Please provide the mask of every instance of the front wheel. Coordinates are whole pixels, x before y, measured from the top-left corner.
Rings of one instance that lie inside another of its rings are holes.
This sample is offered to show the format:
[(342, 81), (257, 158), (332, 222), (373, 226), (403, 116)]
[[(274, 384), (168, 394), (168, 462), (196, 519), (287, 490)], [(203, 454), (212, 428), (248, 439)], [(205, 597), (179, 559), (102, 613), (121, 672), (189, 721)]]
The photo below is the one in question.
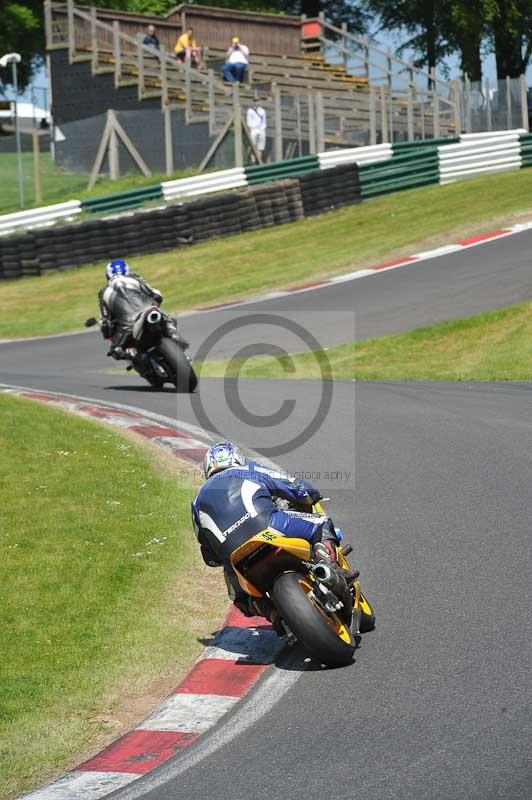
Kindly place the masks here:
[(197, 378), (191, 363), (183, 351), (175, 341), (169, 338), (164, 337), (159, 344), (158, 349), (171, 375), (171, 379), (180, 393), (190, 393), (195, 390), (197, 383)]
[(351, 663), (355, 647), (355, 640), (348, 626), (344, 624), (336, 614), (328, 615), (312, 598), (313, 582), (308, 576), (294, 572), (286, 572), (278, 577), (272, 589), (272, 599), (277, 609), (296, 638), (310, 654), (320, 662), (329, 666), (344, 666)]

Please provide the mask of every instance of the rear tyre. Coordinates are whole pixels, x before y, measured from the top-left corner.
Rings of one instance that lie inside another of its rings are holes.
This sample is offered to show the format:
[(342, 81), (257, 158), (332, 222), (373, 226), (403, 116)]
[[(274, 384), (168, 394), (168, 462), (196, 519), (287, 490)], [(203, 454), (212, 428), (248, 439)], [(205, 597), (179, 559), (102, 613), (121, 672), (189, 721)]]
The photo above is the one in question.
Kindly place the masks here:
[(312, 583), (305, 575), (294, 572), (286, 572), (277, 578), (272, 591), (272, 598), (276, 607), (297, 639), (309, 653), (321, 663), (331, 666), (344, 666), (351, 663), (356, 644), (349, 627), (343, 623), (337, 615), (329, 616), (315, 604), (309, 594), (312, 589)]
[(172, 381), (175, 385), (178, 392), (183, 393), (193, 392), (197, 384), (197, 378), (193, 369), (191, 363), (183, 351), (174, 340), (166, 337), (160, 341), (158, 349), (166, 364), (169, 374), (173, 376)]

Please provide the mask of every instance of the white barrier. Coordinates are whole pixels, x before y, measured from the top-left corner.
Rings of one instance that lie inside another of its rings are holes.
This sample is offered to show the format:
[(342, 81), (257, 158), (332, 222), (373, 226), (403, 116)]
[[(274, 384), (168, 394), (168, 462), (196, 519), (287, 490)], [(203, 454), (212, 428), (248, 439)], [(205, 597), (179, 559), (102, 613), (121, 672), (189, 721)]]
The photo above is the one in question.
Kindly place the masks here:
[(184, 197), (204, 194), (242, 187), (247, 185), (247, 180), (244, 168), (239, 167), (231, 169), (186, 178), (161, 183), (164, 200), (171, 200), (180, 197)]
[(17, 229), (29, 229), (51, 225), (61, 219), (70, 219), (81, 212), (81, 202), (77, 200), (73, 200), (67, 202), (4, 215), (0, 216), (0, 235), (16, 232)]
[(501, 132), (469, 135), (462, 136), (460, 144), (444, 145), (438, 147), (440, 183), (447, 184), (460, 179), (519, 169), (522, 163), (521, 154), (521, 147), (519, 139), (520, 131), (505, 131)]
[(385, 143), (384, 144), (362, 147), (358, 147), (326, 151), (318, 154), (320, 169), (328, 169), (343, 164), (353, 163), (364, 164), (385, 160), (392, 157), (393, 153), (391, 144)]
[(529, 132), (523, 128), (518, 129), (495, 131), (482, 132), (476, 133), (462, 134), (460, 137), (461, 142), (465, 142), (472, 141), (481, 140), (492, 138), (503, 138), (509, 135), (516, 135), (518, 136)]

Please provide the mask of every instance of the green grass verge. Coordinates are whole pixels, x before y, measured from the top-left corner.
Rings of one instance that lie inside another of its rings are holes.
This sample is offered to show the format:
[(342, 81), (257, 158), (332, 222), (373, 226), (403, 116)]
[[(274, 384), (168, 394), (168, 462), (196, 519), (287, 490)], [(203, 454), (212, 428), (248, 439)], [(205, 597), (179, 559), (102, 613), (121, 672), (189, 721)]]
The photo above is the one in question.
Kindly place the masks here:
[[(34, 190), (33, 153), (23, 153), (23, 164), (25, 203), (26, 208), (65, 202), (72, 199), (86, 199), (133, 189), (195, 174), (198, 170), (192, 169), (179, 171), (170, 176), (158, 173), (148, 178), (138, 174), (124, 175), (115, 182), (105, 177), (99, 177), (93, 190), (87, 191), (88, 176), (84, 174), (68, 173), (54, 165), (48, 152), (42, 153), (40, 159), (40, 168), (43, 200), (39, 203), (35, 203)], [(0, 154), (0, 178), (2, 189), (0, 200), (0, 214), (15, 212), (20, 210), (17, 165), (16, 154)]]
[[(407, 333), (346, 344), (325, 351), (330, 365), (331, 377), (336, 380), (459, 381), (519, 381), (532, 379), (532, 301), (474, 316), (466, 319), (438, 324)], [(230, 374), (238, 370), (241, 377), (296, 378), (321, 379), (320, 367), (312, 352), (274, 359), (268, 356), (234, 364)], [(228, 369), (228, 361), (212, 361), (201, 365), (201, 376), (224, 376)]]
[[(388, 196), (295, 223), (206, 243), (187, 249), (130, 259), (132, 266), (165, 294), (165, 308), (180, 311), (203, 305), (237, 299), (270, 290), (377, 264), (421, 248), (436, 246), (465, 235), (493, 229), (517, 214), (532, 210), (532, 169), (515, 173), (487, 177), (444, 186), (434, 186)], [(0, 338), (48, 334), (80, 329), (85, 318), (95, 313), (97, 289), (102, 285), (103, 264), (90, 267), (2, 284), (3, 310), (0, 320)], [(110, 252), (109, 257), (118, 257), (122, 253)]]
[(176, 478), (159, 454), (94, 422), (20, 399), (0, 394), (0, 468), (3, 478), (0, 542), (0, 639), (2, 643), (0, 658), (0, 798), (12, 797), (58, 773), (105, 741), (110, 741), (159, 702), (202, 649), (197, 637), (208, 635), (220, 620), (226, 605), (220, 576), (202, 567), (190, 528), (189, 502), (195, 490), (191, 481)]

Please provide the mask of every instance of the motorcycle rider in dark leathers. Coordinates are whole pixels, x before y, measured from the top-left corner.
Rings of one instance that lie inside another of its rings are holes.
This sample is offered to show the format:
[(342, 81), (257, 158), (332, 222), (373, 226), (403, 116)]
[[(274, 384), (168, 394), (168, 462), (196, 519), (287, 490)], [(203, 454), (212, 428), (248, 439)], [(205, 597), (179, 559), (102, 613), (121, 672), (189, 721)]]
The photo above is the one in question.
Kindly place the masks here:
[[(293, 479), (252, 461), (248, 462), (240, 449), (229, 442), (220, 442), (210, 447), (205, 454), (203, 471), (206, 481), (192, 503), (192, 521), (205, 563), (210, 566), (223, 566), (229, 597), (246, 616), (261, 615), (273, 621), (273, 605), (267, 597), (259, 598), (251, 597), (242, 589), (230, 562), (232, 552), (250, 538), (268, 527), (286, 536), (306, 539), (312, 544), (314, 558), (336, 566), (340, 531), (335, 528), (330, 518), (310, 513), (312, 505), (321, 498), (319, 491), (306, 481)], [(281, 510), (273, 498), (280, 498), (300, 510)]]
[(130, 271), (128, 264), (120, 259), (113, 259), (106, 267), (107, 284), (100, 289), (98, 296), (102, 321), (101, 327), (103, 338), (113, 340), (108, 355), (118, 360), (125, 357), (124, 345), (133, 328), (133, 324), (140, 313), (155, 304), (160, 305), (164, 297), (158, 290), (154, 289), (140, 276)]

